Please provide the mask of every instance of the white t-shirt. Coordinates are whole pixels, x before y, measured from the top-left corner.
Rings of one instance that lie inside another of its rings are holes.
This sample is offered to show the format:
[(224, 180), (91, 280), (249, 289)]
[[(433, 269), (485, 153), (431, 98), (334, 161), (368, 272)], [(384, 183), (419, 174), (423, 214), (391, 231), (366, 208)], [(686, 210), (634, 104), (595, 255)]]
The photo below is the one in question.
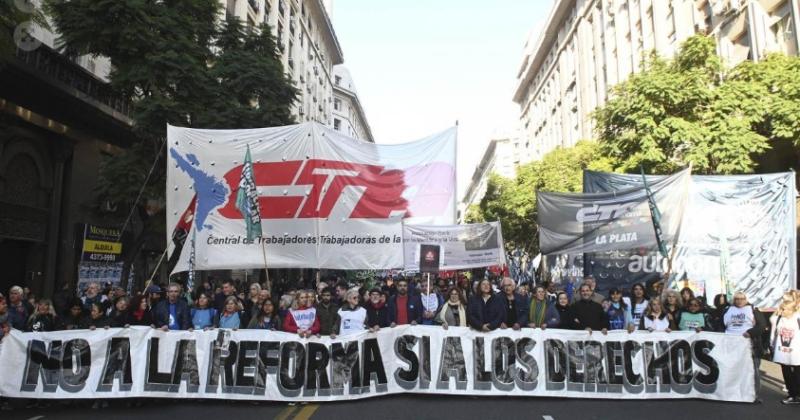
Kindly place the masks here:
[(302, 309), (291, 309), (290, 312), (292, 316), (299, 331), (304, 330), (310, 330), (313, 325), (316, 318), (316, 309), (313, 307)]
[(625, 302), (627, 307), (631, 314), (632, 324), (636, 330), (639, 328), (640, 319), (644, 316), (644, 312), (649, 302), (646, 299), (636, 305), (632, 305), (632, 300), (628, 297), (623, 297), (624, 302)]
[(365, 330), (365, 322), (367, 315), (367, 311), (362, 307), (360, 307), (355, 310), (338, 309), (338, 314), (340, 318), (340, 324), (339, 335), (344, 336), (356, 333)]
[(654, 331), (664, 331), (670, 327), (669, 318), (668, 316), (664, 316), (664, 317), (660, 319), (658, 318), (654, 319), (654, 320), (646, 316), (644, 318), (644, 328), (647, 330), (651, 329)]
[(726, 328), (725, 332), (729, 334), (737, 334), (741, 335), (743, 334), (755, 326), (755, 318), (752, 306), (748, 305), (741, 308), (734, 306), (730, 306), (723, 318), (723, 323)]
[(772, 332), (771, 340), (773, 351), (773, 361), (782, 365), (800, 366), (800, 313), (796, 313), (788, 317), (771, 316)]

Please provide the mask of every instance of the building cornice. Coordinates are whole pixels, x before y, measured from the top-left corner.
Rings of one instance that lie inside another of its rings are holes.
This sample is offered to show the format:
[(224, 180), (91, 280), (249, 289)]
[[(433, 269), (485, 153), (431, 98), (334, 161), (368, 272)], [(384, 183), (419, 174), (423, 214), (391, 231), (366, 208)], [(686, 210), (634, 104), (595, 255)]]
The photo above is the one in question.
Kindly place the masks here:
[(356, 109), (360, 118), (363, 123), (364, 130), (367, 135), (367, 141), (374, 143), (375, 141), (364, 110), (356, 93), (337, 85), (334, 82), (333, 87), (334, 93), (339, 93), (346, 96), (352, 100), (355, 105)]
[(323, 31), (327, 36), (328, 40), (333, 45), (331, 60), (332, 65), (342, 64), (344, 61), (343, 53), (331, 21), (329, 16), (321, 0), (311, 0), (310, 4), (317, 7), (318, 11), (322, 16), (327, 31)]

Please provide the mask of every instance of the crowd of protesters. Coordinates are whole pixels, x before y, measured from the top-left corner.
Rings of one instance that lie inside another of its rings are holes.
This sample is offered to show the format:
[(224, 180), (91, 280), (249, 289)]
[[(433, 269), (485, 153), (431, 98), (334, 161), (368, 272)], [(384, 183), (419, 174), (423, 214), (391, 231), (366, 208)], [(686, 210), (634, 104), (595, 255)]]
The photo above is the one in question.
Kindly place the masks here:
[(679, 291), (662, 289), (660, 284), (635, 284), (628, 290), (610, 289), (607, 297), (598, 293), (593, 277), (585, 277), (576, 290), (559, 290), (558, 284), (518, 285), (509, 277), (471, 281), (464, 276), (454, 280), (435, 278), (432, 282), (418, 278), (382, 279), (372, 288), (354, 286), (339, 278), (323, 279), (314, 288), (284, 287), (273, 296), (272, 289), (253, 282), (244, 290), (237, 290), (237, 284), (229, 279), (215, 285), (212, 279), (189, 292), (181, 284), (151, 285), (141, 293), (128, 294), (120, 288), (90, 283), (81, 297), (66, 287), (51, 299), (38, 299), (23, 287), (13, 286), (7, 296), (0, 295), (0, 340), (11, 329), (34, 332), (77, 329), (117, 328), (148, 326), (164, 330), (253, 329), (280, 331), (296, 334), (303, 338), (314, 336), (338, 337), (402, 325), (420, 325), (448, 327), (467, 327), (484, 332), (500, 329), (555, 328), (605, 333), (610, 330), (633, 332), (709, 331), (743, 335), (751, 340), (757, 391), (760, 387), (758, 369), (763, 350), (772, 353), (773, 360), (781, 364), (788, 395), (783, 404), (800, 404), (800, 340), (791, 338), (800, 336), (800, 291), (789, 291), (772, 319), (772, 336), (763, 340), (769, 326), (767, 318), (749, 303), (744, 293), (734, 293), (731, 303), (724, 294), (715, 296), (711, 305), (687, 287)]

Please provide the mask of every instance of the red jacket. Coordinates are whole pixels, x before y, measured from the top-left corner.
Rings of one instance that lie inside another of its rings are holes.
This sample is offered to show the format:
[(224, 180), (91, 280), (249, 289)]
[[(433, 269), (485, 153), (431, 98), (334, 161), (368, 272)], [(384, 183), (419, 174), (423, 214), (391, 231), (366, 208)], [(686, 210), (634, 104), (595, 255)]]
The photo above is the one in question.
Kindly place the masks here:
[(300, 308), (288, 310), (283, 322), (283, 332), (297, 333), (299, 329), (304, 329), (313, 334), (318, 334), (320, 331), (320, 324), (319, 319), (316, 315), (316, 308), (312, 307), (298, 307)]

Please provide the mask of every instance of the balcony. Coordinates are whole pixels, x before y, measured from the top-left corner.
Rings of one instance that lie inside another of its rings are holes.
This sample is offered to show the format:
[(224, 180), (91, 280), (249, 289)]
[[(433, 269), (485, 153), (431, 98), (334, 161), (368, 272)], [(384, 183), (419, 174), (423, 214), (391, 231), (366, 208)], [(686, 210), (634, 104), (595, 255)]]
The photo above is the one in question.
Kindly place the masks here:
[(258, 13), (260, 10), (260, 6), (258, 0), (248, 0), (248, 3), (254, 14), (258, 14)]

